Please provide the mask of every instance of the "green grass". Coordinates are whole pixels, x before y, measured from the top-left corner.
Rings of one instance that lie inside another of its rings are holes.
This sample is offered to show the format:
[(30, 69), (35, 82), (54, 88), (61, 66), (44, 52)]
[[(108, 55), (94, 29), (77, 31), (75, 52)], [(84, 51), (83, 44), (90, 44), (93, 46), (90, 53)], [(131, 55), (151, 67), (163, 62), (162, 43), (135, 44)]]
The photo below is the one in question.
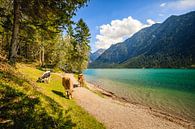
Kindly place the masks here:
[(11, 74), (10, 72), (0, 71), (0, 127), (5, 128), (74, 128), (87, 129), (106, 128), (102, 124), (97, 121), (94, 117), (89, 114), (79, 106), (78, 106), (74, 100), (67, 99), (64, 95), (64, 89), (61, 83), (61, 78), (57, 75), (52, 74), (50, 83), (48, 84), (40, 83), (36, 83), (37, 78), (42, 75), (43, 71), (37, 70), (33, 65), (17, 64), (17, 70), (20, 73)]

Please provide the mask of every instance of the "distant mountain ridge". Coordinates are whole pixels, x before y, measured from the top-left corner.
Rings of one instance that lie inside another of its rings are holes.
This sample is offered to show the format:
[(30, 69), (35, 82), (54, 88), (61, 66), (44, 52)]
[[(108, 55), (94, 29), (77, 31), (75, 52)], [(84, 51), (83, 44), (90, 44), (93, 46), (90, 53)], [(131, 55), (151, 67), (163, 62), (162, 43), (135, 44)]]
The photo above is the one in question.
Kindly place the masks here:
[(137, 68), (148, 67), (160, 68), (163, 67), (173, 68), (188, 67), (194, 67), (195, 63), (195, 11), (179, 16), (172, 16), (170, 17), (162, 23), (158, 23), (146, 28), (141, 30), (136, 33), (130, 38), (121, 43), (115, 44), (110, 47), (91, 64), (90, 63), (89, 67), (94, 68), (117, 67)]
[(105, 50), (106, 49), (99, 49), (93, 53), (90, 53), (90, 62), (92, 62), (96, 60)]

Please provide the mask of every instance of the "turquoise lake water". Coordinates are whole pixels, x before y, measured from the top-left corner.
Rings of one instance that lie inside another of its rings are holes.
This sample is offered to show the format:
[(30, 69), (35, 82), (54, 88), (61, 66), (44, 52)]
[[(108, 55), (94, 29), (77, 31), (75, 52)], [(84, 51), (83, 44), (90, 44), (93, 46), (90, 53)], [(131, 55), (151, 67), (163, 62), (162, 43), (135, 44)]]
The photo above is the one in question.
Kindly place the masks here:
[(180, 116), (193, 122), (195, 122), (195, 69), (89, 69), (84, 72), (86, 80), (91, 83), (95, 84), (101, 87), (106, 90), (110, 91), (121, 97), (123, 97), (132, 102), (138, 103), (143, 105), (148, 106), (165, 111), (174, 115)]

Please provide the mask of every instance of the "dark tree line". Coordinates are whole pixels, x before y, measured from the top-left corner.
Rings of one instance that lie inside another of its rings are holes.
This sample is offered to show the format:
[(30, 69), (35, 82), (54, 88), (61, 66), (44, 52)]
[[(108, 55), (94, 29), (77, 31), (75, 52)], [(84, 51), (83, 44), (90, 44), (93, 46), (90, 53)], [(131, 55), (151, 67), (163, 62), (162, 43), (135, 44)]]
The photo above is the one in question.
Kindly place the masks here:
[[(88, 0), (0, 0), (0, 47), (1, 55), (6, 55), (6, 57), (11, 64), (15, 64), (18, 60), (21, 61), (39, 61), (41, 66), (43, 66), (46, 64), (52, 64), (53, 66), (57, 66), (62, 67), (66, 66), (66, 69), (80, 71), (86, 67), (88, 59), (88, 51), (90, 50), (89, 43), (90, 34), (89, 29), (85, 22), (81, 19), (77, 22), (72, 21), (72, 17), (75, 15), (77, 10), (82, 7), (86, 6)], [(67, 35), (65, 37), (62, 33), (66, 31)]]

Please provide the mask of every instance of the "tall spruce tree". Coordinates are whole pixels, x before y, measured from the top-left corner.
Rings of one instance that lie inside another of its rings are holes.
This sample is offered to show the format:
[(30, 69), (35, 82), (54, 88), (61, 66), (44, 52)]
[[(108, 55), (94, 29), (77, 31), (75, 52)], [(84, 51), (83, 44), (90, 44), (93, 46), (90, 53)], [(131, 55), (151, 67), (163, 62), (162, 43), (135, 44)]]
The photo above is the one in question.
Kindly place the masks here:
[(90, 45), (89, 47), (90, 39), (89, 41), (90, 37), (90, 31), (87, 25), (83, 20), (84, 19), (80, 19), (76, 24), (75, 33), (76, 33), (75, 35), (75, 39), (77, 43), (77, 45), (75, 46), (77, 53), (76, 58), (75, 56), (76, 60), (80, 63), (77, 64), (77, 68), (79, 72), (82, 72), (83, 69), (87, 68), (88, 60), (88, 54), (90, 50)]
[(20, 30), (20, 24), (21, 26), (23, 20), (27, 21), (26, 22), (26, 23), (31, 24), (38, 28), (48, 31), (55, 32), (59, 32), (68, 24), (72, 24), (71, 19), (74, 14), (75, 16), (75, 11), (86, 4), (88, 0), (40, 0), (13, 0), (12, 5), (13, 3), (13, 15), (14, 13), (12, 28), (12, 34), (10, 52), (9, 57), (9, 61), (14, 64), (16, 62), (16, 58), (18, 49), (18, 43), (19, 45), (18, 38)]

